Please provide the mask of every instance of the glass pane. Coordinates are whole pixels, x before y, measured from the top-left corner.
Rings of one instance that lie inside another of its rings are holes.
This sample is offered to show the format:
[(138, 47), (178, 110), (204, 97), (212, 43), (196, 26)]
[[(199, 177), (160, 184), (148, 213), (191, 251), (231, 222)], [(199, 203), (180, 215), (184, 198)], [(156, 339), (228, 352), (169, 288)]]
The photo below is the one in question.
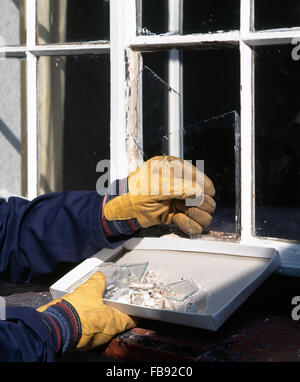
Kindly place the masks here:
[(168, 52), (161, 52), (157, 53), (145, 54), (143, 56), (143, 156), (145, 161), (156, 155), (168, 154), (168, 102), (169, 88), (167, 84), (168, 78), (167, 62), (168, 60)]
[[(205, 173), (213, 180), (216, 188), (216, 198), (217, 208), (209, 230), (232, 233), (240, 233), (240, 207), (239, 146), (240, 74), (239, 53), (238, 49), (225, 49), (182, 50), (179, 56), (182, 63), (183, 92), (183, 147), (184, 158), (193, 162), (203, 160)], [(178, 113), (178, 108), (170, 109), (170, 98), (175, 91), (169, 85), (168, 77), (173, 61), (169, 59), (169, 52), (143, 53), (143, 140), (144, 160), (156, 155), (169, 154), (168, 146), (174, 126), (168, 126), (171, 113)], [(176, 93), (178, 97), (182, 95)]]
[(1, 181), (0, 186), (0, 190), (7, 190), (9, 193), (26, 196), (27, 192), (27, 156), (26, 149), (27, 145), (26, 138), (26, 61), (15, 58), (3, 59), (0, 59), (0, 157), (0, 177)]
[(42, 57), (39, 60), (39, 131), (40, 145), (39, 151), (40, 171), (40, 193), (67, 190), (95, 190), (99, 173), (96, 173), (96, 164), (103, 159), (108, 160), (110, 155), (110, 57), (106, 53), (99, 55), (61, 56)]
[(165, 33), (176, 34), (206, 33), (213, 32), (220, 32), (239, 29), (239, 13), (240, 0), (226, 0), (228, 1), (210, 0), (205, 2), (197, 0), (142, 0), (142, 7), (141, 12), (138, 12), (138, 25), (142, 26), (138, 29), (138, 34), (161, 34)]
[(239, 53), (237, 49), (214, 49), (210, 50), (187, 51), (183, 52), (184, 114), (184, 158), (190, 160), (204, 160), (204, 172), (214, 183), (216, 190), (215, 199), (217, 206), (212, 223), (208, 228), (208, 230), (232, 233), (240, 233), (240, 210), (239, 206), (240, 194), (239, 189), (240, 185), (239, 172), (239, 125), (240, 101), (240, 72)]
[(255, 231), (258, 236), (273, 237), (300, 240), (300, 157), (299, 153), (300, 131), (300, 101), (299, 92), (300, 86), (299, 61), (292, 60), (291, 51), (294, 46), (279, 46), (259, 47), (255, 49), (255, 107), (256, 112), (255, 121), (255, 188), (256, 192)]
[(91, 0), (87, 1), (77, 0), (38, 0), (37, 5), (38, 29), (38, 43), (43, 44), (92, 41), (109, 40), (109, 0)]
[(25, 8), (26, 0), (1, 0), (0, 25), (0, 46), (7, 46), (24, 45), (26, 42), (25, 19)]
[(281, 28), (300, 27), (300, 5), (299, 1), (291, 0), (255, 0), (255, 27), (257, 30), (268, 29)]

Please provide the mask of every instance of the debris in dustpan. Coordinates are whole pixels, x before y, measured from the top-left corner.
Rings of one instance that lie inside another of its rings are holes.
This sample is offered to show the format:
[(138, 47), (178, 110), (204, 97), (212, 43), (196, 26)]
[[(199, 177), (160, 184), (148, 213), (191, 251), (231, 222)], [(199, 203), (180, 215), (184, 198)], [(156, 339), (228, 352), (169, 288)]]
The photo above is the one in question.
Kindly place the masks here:
[[(109, 277), (106, 289), (103, 297), (112, 301), (160, 309), (164, 309), (181, 312), (199, 314), (205, 313), (207, 304), (207, 293), (203, 288), (192, 280), (185, 279), (172, 283), (165, 283), (162, 275), (150, 270), (145, 274), (148, 263), (141, 263), (139, 264), (128, 264), (120, 266), (115, 264), (111, 264), (98, 267), (98, 271), (103, 271), (103, 273)], [(124, 267), (129, 271), (127, 272), (119, 270)], [(116, 266), (116, 273), (112, 270)], [(119, 278), (115, 277), (119, 274)]]
[(169, 299), (171, 299), (177, 301), (182, 301), (184, 300), (191, 295), (198, 291), (198, 286), (191, 280), (180, 280), (180, 281), (167, 284), (165, 288), (163, 290), (163, 296)]

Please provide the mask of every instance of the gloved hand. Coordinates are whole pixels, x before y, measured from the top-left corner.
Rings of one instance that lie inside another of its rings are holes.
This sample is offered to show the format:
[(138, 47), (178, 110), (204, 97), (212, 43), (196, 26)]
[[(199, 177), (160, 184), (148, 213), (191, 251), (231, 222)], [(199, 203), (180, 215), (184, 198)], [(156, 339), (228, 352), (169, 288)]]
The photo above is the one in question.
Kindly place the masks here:
[(79, 286), (71, 293), (67, 294), (61, 298), (53, 300), (48, 304), (36, 309), (40, 312), (43, 312), (43, 319), (51, 331), (56, 340), (56, 351), (57, 355), (63, 355), (67, 352), (73, 349), (85, 351), (108, 342), (117, 334), (132, 328), (136, 325), (134, 319), (112, 307), (104, 304), (102, 298), (106, 283), (105, 277), (102, 272), (98, 272), (93, 275), (86, 282)]
[[(116, 235), (120, 232), (128, 234), (141, 227), (148, 227), (162, 223), (167, 224), (175, 223), (185, 234), (200, 234), (212, 221), (212, 214), (216, 207), (214, 199), (215, 189), (211, 180), (204, 174), (199, 172), (197, 168), (182, 159), (171, 156), (156, 156), (146, 162), (126, 179), (117, 182), (115, 196), (109, 191), (104, 199), (104, 204), (102, 220), (104, 228), (109, 235)], [(190, 207), (185, 204), (186, 200), (200, 195), (204, 195), (202, 204)], [(204, 177), (203, 183), (199, 183), (199, 175)]]

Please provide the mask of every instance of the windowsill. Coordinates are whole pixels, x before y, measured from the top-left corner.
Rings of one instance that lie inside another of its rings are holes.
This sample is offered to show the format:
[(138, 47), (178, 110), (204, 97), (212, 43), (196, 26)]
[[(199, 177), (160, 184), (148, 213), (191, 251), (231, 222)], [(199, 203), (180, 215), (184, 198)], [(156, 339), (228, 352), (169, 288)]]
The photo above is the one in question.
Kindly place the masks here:
[[(154, 227), (144, 228), (139, 231), (139, 232), (134, 235), (134, 237), (159, 237), (172, 236), (177, 237), (188, 238), (188, 236), (179, 230), (176, 226), (172, 225), (159, 225)], [(214, 231), (207, 230), (209, 231), (203, 231), (202, 235), (197, 236), (192, 239), (215, 241), (235, 242), (239, 242), (240, 238), (240, 234)]]

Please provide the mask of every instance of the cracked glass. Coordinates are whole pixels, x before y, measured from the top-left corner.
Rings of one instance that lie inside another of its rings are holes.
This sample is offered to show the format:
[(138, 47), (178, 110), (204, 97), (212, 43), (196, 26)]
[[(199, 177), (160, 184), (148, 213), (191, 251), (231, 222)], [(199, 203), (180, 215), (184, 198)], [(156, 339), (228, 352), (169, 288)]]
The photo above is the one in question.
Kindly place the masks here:
[(180, 134), (183, 125), (177, 126), (177, 131), (173, 132), (168, 131), (173, 127), (169, 126), (169, 115), (168, 111), (170, 98), (172, 94), (180, 103), (180, 94), (168, 84), (168, 62), (169, 56), (168, 52), (157, 52), (159, 53), (144, 54), (143, 57), (143, 118), (143, 159), (147, 160), (156, 155), (166, 155), (170, 154), (169, 146), (170, 134)]
[[(195, 165), (197, 160), (204, 160), (204, 173), (213, 180), (216, 190), (215, 198), (217, 206), (212, 223), (208, 229), (212, 231), (235, 233), (240, 233), (240, 96), (239, 53), (238, 49), (221, 48), (219, 49), (181, 50), (178, 59), (182, 66), (182, 94), (172, 88), (169, 81), (169, 73), (174, 62), (170, 60), (169, 51), (165, 51), (143, 54), (143, 152), (144, 161), (155, 155), (170, 154), (171, 128), (182, 138), (183, 159), (190, 160)], [(177, 127), (169, 123), (173, 114), (178, 114), (178, 106), (182, 101), (182, 108)], [(179, 98), (177, 103), (170, 99), (174, 92)], [(169, 106), (173, 102), (173, 109)]]
[(256, 0), (254, 10), (255, 8), (255, 29), (258, 30), (268, 29), (285, 28), (291, 28), (296, 27), (300, 28), (300, 5), (299, 1), (291, 0)]
[(238, 30), (240, 26), (240, 0), (228, 0), (222, 2), (218, 0), (203, 1), (195, 0), (137, 0), (138, 33), (139, 35), (168, 34), (183, 34), (222, 32), (233, 30)]
[(257, 236), (300, 240), (300, 157), (299, 152), (300, 130), (300, 101), (299, 94), (300, 84), (299, 61), (292, 59), (297, 57), (294, 45), (277, 45), (273, 46), (255, 47), (255, 179), (255, 232)]

